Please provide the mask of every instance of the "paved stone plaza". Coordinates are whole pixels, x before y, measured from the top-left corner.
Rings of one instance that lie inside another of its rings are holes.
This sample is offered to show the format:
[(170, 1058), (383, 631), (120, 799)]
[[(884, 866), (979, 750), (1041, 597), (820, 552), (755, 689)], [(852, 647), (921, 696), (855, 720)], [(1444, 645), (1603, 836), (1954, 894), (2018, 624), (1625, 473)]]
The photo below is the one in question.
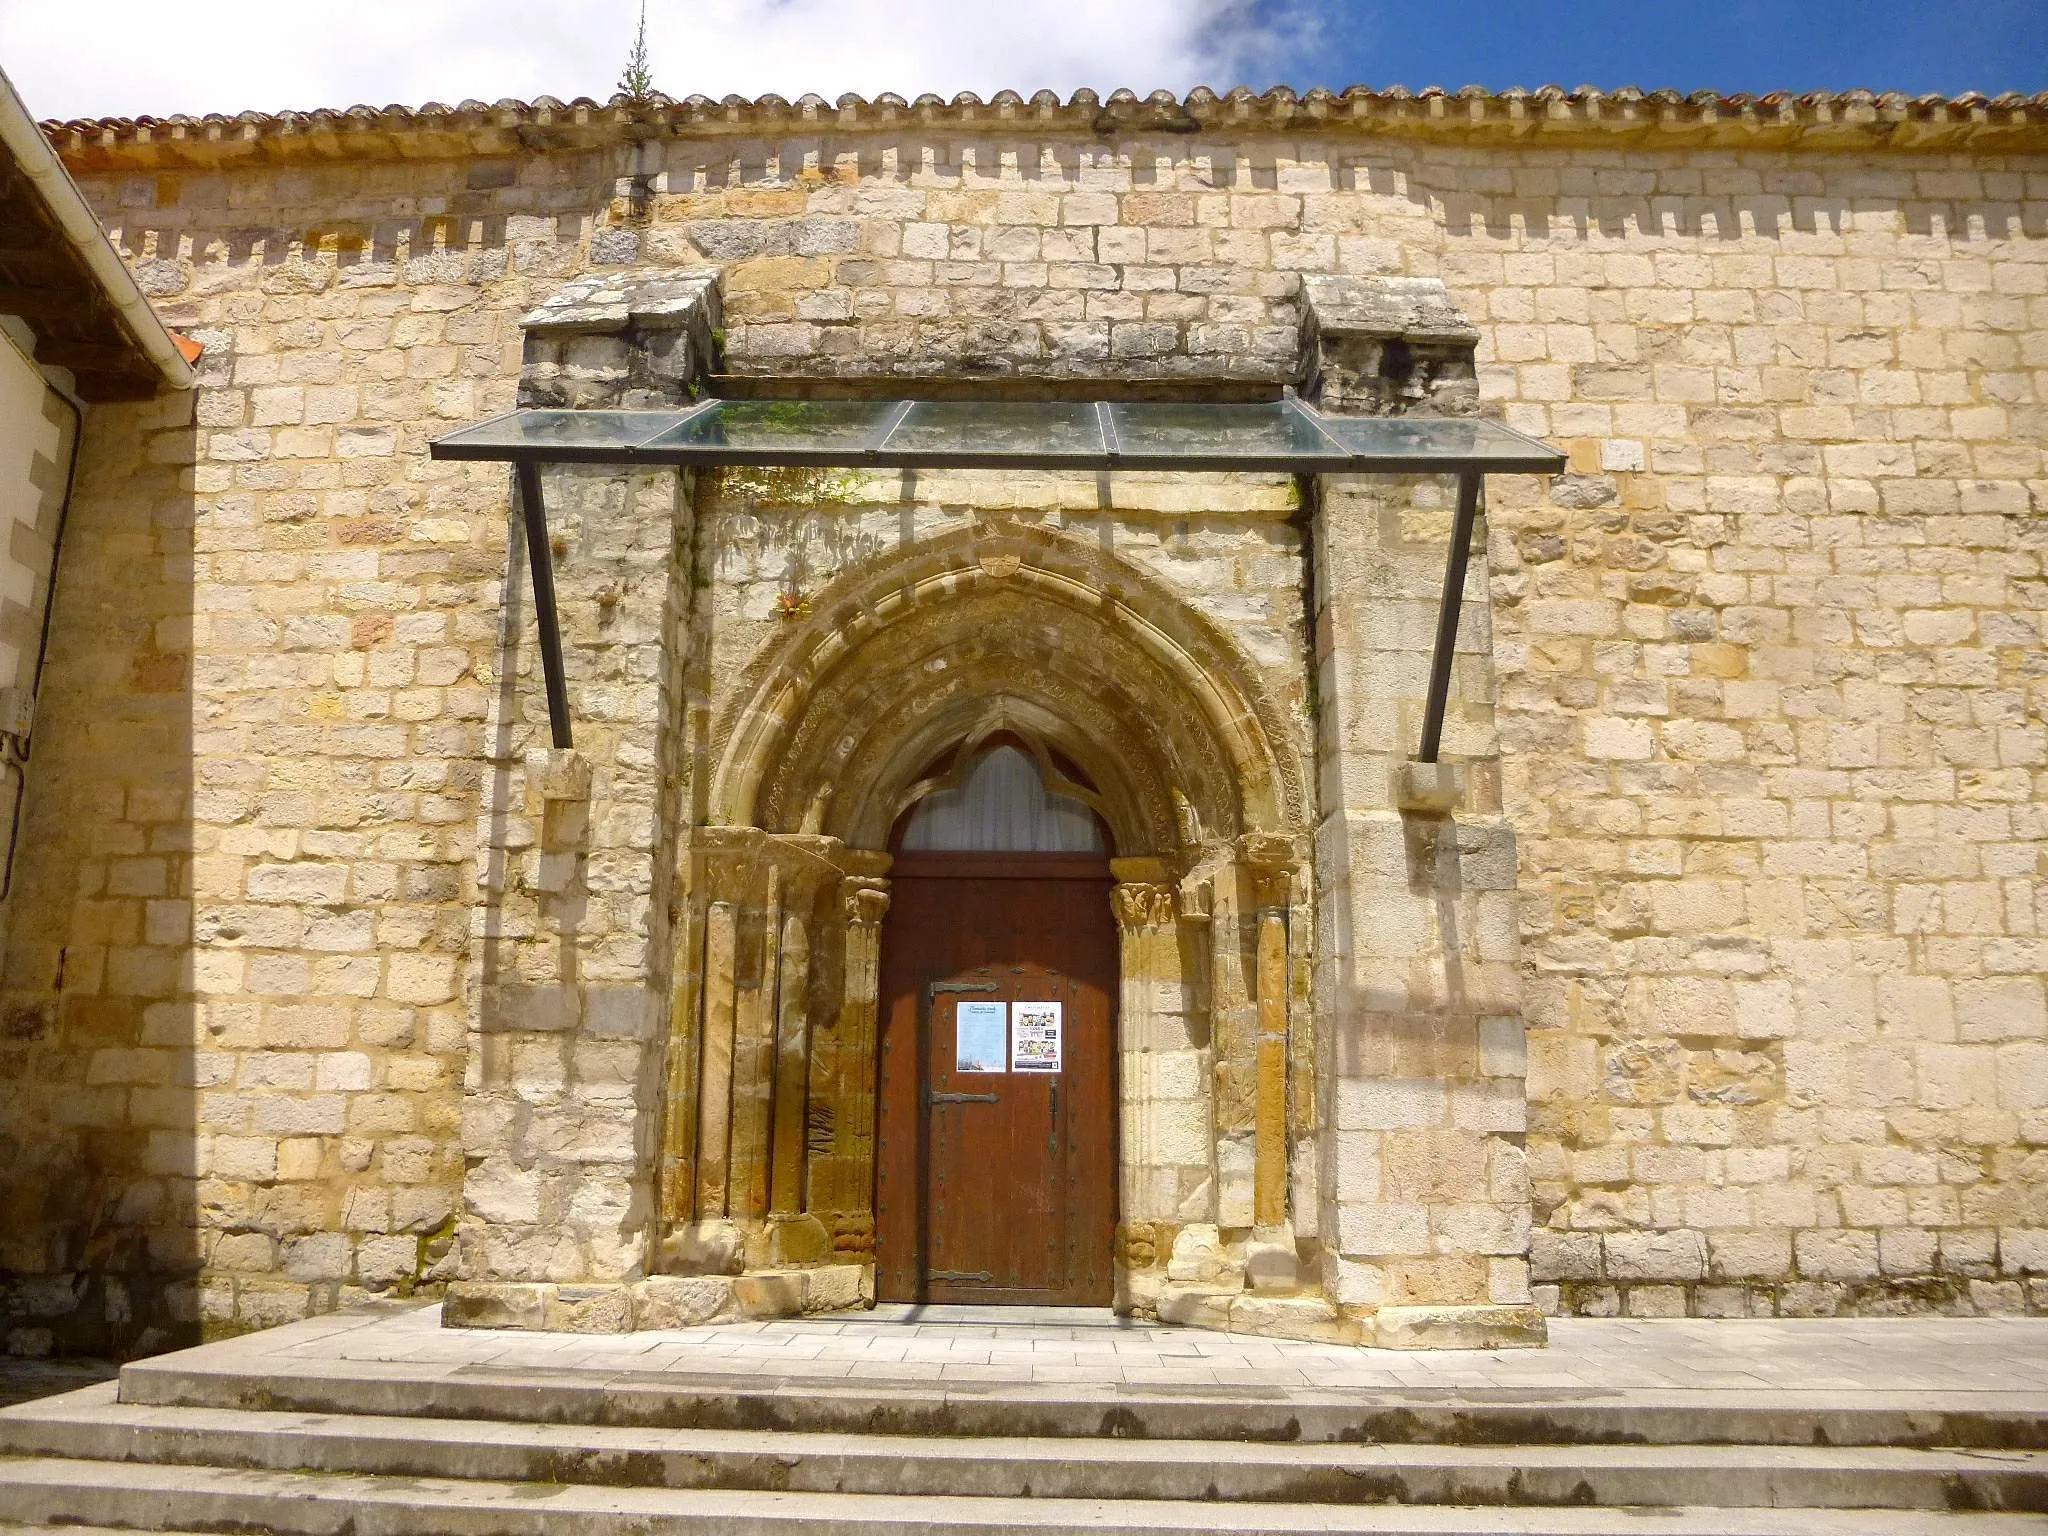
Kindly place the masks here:
[(715, 1376), (787, 1384), (1001, 1384), (1119, 1388), (1215, 1387), (1360, 1392), (1421, 1390), (1458, 1395), (1501, 1391), (1639, 1393), (1662, 1400), (1673, 1393), (1864, 1394), (1926, 1403), (1938, 1395), (2027, 1400), (2048, 1408), (2048, 1319), (1635, 1320), (1555, 1319), (1548, 1350), (1410, 1352), (1303, 1343), (1128, 1322), (1087, 1309), (1007, 1309), (1017, 1320), (993, 1321), (992, 1309), (882, 1308), (873, 1313), (739, 1323), (622, 1336), (441, 1329), (436, 1305), (317, 1318), (209, 1347), (188, 1359), (279, 1376), (408, 1366), (407, 1375), (528, 1372), (553, 1378)]

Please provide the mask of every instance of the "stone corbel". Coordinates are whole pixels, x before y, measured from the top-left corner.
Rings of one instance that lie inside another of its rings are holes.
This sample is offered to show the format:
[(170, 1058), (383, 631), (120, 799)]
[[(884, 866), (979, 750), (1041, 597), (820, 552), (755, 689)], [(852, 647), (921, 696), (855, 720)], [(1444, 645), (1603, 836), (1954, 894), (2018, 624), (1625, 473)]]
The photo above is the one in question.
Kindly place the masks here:
[(573, 749), (537, 748), (525, 753), (525, 772), (528, 809), (539, 820), (539, 869), (536, 885), (540, 891), (556, 895), (569, 887), (575, 877), (577, 864), (587, 842), (592, 784), (591, 760)]
[(1397, 809), (1416, 814), (1443, 816), (1455, 811), (1464, 803), (1466, 796), (1467, 772), (1463, 763), (1423, 762), (1410, 760), (1395, 764), (1393, 772), (1392, 798)]
[(1479, 336), (1439, 279), (1412, 277), (1305, 276), (1299, 380), (1303, 395), (1328, 413), (1363, 415), (1393, 415), (1414, 411), (1435, 415), (1471, 415), (1479, 408), (1474, 350)]
[(589, 275), (568, 283), (521, 320), (525, 341), (519, 398), (521, 406), (569, 408), (651, 408), (680, 405), (695, 397), (716, 364), (716, 335), (723, 322), (718, 272), (631, 269)]

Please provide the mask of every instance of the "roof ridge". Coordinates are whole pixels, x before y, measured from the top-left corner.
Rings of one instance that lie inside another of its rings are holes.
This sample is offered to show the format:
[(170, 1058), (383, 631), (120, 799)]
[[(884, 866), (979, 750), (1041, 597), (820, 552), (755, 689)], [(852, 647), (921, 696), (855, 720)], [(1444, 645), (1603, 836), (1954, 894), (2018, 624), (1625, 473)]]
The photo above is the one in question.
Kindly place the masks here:
[(111, 129), (148, 124), (282, 124), (303, 120), (371, 117), (415, 118), (505, 112), (528, 114), (574, 110), (654, 113), (681, 109), (690, 116), (737, 111), (759, 114), (905, 110), (965, 112), (980, 108), (1069, 112), (1123, 106), (1196, 108), (1206, 106), (1306, 107), (1443, 99), (1493, 104), (1536, 100), (1571, 104), (1642, 103), (1706, 110), (1860, 105), (1929, 111), (1986, 108), (2009, 111), (2031, 108), (2048, 114), (2048, 93), (1958, 94), (1883, 92), (1860, 88), (1836, 92), (1684, 92), (1627, 85), (1609, 90), (1585, 84), (1569, 88), (1551, 82), (1534, 88), (1511, 86), (1497, 91), (1471, 84), (1458, 88), (1352, 85), (1335, 90), (1319, 86), (1302, 93), (1282, 84), (1258, 93), (1243, 85), (1221, 93), (1200, 85), (1181, 96), (1159, 89), (1142, 97), (1126, 87), (1103, 94), (1082, 86), (1064, 101), (1052, 90), (1039, 90), (1028, 97), (1006, 88), (987, 100), (968, 90), (946, 98), (927, 91), (910, 100), (888, 91), (869, 99), (851, 91), (830, 100), (809, 92), (792, 101), (778, 94), (674, 97), (658, 91), (639, 99), (618, 92), (604, 101), (590, 96), (481, 99), (466, 98), (453, 105), (431, 100), (416, 107), (401, 103), (261, 112), (111, 116), (43, 120), (48, 132), (80, 127)]
[(367, 150), (383, 136), (445, 132), (525, 135), (526, 130), (591, 139), (806, 128), (855, 131), (915, 124), (981, 129), (1011, 127), (1098, 133), (1356, 129), (1448, 138), (1502, 132), (1523, 140), (1583, 131), (1651, 130), (1674, 144), (1685, 129), (1716, 129), (1790, 143), (1936, 149), (1991, 136), (2031, 149), (2048, 147), (2048, 92), (1943, 95), (1871, 91), (1720, 93), (1546, 84), (1533, 89), (1368, 87), (1215, 91), (1205, 86), (1184, 93), (1076, 90), (1063, 99), (1055, 92), (935, 95), (818, 96), (669, 95), (478, 100), (227, 114), (51, 119), (40, 126), (65, 152), (114, 151), (127, 144), (169, 147), (230, 146), (317, 136), (332, 140), (322, 153), (348, 155), (352, 136)]

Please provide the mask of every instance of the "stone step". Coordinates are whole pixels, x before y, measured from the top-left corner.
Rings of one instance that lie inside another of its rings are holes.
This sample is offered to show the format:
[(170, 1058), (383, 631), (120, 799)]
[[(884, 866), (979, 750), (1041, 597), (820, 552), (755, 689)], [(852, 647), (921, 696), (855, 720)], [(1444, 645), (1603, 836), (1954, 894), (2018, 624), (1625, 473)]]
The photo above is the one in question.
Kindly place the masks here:
[[(268, 1532), (275, 1536), (670, 1536), (714, 1530), (725, 1536), (983, 1536), (1022, 1530), (1042, 1536), (1157, 1536), (1246, 1530), (1245, 1509), (1226, 1503), (972, 1497), (940, 1500), (907, 1496), (650, 1489), (284, 1472), (49, 1459), (0, 1458), (0, 1520), (25, 1525), (189, 1532)], [(1504, 1509), (1499, 1507), (1260, 1505), (1255, 1529), (1271, 1536), (1339, 1532), (1402, 1536), (2041, 1536), (2040, 1516), (1922, 1511), (1629, 1508)]]
[(0, 1454), (77, 1460), (621, 1487), (957, 1497), (1527, 1506), (1682, 1505), (2048, 1511), (2048, 1453), (1809, 1446), (1219, 1444), (1213, 1441), (1031, 1438), (992, 1440), (780, 1431), (629, 1428), (124, 1405), (109, 1384), (0, 1412)]
[(949, 1437), (1167, 1439), (1296, 1443), (1597, 1444), (1749, 1444), (2048, 1450), (2048, 1408), (2040, 1394), (1950, 1392), (1938, 1409), (1913, 1392), (1686, 1390), (1329, 1390), (1266, 1386), (1182, 1387), (1128, 1383), (1066, 1386), (803, 1379), (769, 1383), (742, 1376), (677, 1371), (567, 1373), (356, 1361), (328, 1369), (275, 1360), (254, 1371), (200, 1350), (129, 1364), (121, 1372), (121, 1398), (136, 1404), (642, 1427), (770, 1430)]

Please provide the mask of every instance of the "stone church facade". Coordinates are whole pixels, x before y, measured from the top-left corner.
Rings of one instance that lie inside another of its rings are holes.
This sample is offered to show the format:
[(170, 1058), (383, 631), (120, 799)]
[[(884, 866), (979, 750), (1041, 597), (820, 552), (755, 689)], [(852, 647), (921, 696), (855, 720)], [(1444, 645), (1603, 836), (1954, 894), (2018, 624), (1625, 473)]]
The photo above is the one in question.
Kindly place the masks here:
[[(1115, 956), (1113, 1098), (1091, 1124), (1107, 1152), (1113, 1304), (1148, 1317), (1283, 1336), (1402, 1345), (1541, 1342), (1544, 1316), (2048, 1311), (2048, 896), (2041, 877), (2048, 386), (2048, 100), (1197, 93), (1187, 98), (555, 103), (48, 126), (165, 321), (204, 344), (197, 389), (123, 407), (79, 465), (0, 981), (0, 1300), (10, 1347), (153, 1347), (196, 1327), (257, 1327), (373, 1294), (441, 1293), (464, 1324), (613, 1330), (861, 1305), (877, 1296), (878, 1061), (886, 1020), (904, 822), (1000, 746), (1102, 828)], [(506, 466), (436, 460), (431, 441), (516, 406), (681, 409), (702, 398), (1271, 401), (1287, 390), (1336, 416), (1492, 418), (1564, 451), (1561, 474), (1489, 476), (1438, 765), (1415, 759), (1456, 493), (1448, 476), (551, 466), (542, 473), (574, 747), (551, 746), (526, 548)]]

